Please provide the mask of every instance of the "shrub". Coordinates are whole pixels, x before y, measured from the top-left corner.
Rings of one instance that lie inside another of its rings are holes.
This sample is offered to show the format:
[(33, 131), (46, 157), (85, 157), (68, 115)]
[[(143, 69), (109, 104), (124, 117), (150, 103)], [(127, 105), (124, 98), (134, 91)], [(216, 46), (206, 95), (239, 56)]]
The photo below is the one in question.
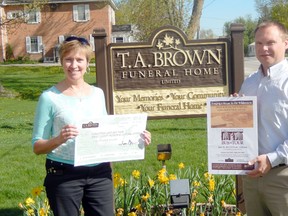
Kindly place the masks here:
[(13, 50), (12, 46), (10, 44), (6, 44), (6, 54), (5, 52), (6, 56), (6, 60), (10, 61), (13, 60), (14, 60), (15, 56), (14, 58)]

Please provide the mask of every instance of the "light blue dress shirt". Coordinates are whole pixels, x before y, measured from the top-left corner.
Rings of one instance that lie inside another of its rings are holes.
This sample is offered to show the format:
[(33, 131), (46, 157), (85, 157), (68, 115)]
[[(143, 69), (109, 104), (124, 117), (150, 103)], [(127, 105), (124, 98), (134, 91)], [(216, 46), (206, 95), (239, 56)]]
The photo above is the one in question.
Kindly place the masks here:
[(261, 65), (258, 70), (258, 71), (250, 75), (243, 83), (239, 94), (243, 94), (246, 96), (257, 96), (258, 118), (258, 139), (259, 155), (263, 154), (267, 154), (267, 155), (273, 168), (274, 167), (280, 164), (284, 164), (288, 165), (288, 64), (287, 60), (284, 60), (268, 69), (268, 75), (264, 76)]
[[(64, 95), (54, 86), (42, 93), (39, 99), (35, 116), (32, 141), (32, 146), (38, 139), (49, 139), (58, 136), (65, 125), (70, 124), (77, 125), (81, 124), (81, 120), (92, 118), (102, 115), (107, 115), (104, 93), (101, 89), (93, 86), (90, 86), (93, 90), (91, 94), (82, 98)], [(69, 164), (74, 164), (74, 153), (75, 139), (69, 139), (67, 142), (62, 144), (51, 152), (47, 154), (47, 158), (52, 160)]]

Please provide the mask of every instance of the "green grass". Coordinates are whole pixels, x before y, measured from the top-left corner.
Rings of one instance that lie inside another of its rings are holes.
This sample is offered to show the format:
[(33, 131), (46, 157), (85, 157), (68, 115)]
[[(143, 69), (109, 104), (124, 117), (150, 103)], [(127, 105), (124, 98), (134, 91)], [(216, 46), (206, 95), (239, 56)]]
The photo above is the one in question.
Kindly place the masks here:
[[(44, 90), (55, 84), (63, 78), (63, 71), (58, 67), (22, 67), (0, 66), (0, 84), (4, 87), (6, 91), (12, 91), (18, 98), (0, 98), (0, 137), (1, 142), (0, 155), (0, 168), (1, 172), (0, 179), (0, 216), (17, 216), (22, 214), (18, 207), (18, 203), (21, 202), (29, 195), (32, 188), (38, 186), (42, 185), (45, 174), (44, 165), (45, 159), (45, 155), (36, 156), (32, 151), (31, 144), (31, 138), (35, 108), (39, 94)], [(152, 134), (152, 142), (150, 146), (146, 148), (145, 160), (120, 162), (114, 163), (114, 171), (128, 176), (135, 169), (152, 176), (155, 176), (158, 170), (162, 168), (162, 163), (157, 160), (157, 144), (171, 144), (172, 148), (172, 156), (170, 160), (166, 162), (166, 166), (169, 172), (177, 169), (180, 162), (184, 162), (185, 166), (200, 167), (206, 171), (207, 163), (206, 134), (206, 118), (186, 118), (184, 119), (172, 119), (148, 120), (147, 128)], [(95, 73), (91, 73), (86, 75), (86, 81), (94, 85), (95, 81)]]
[[(63, 72), (61, 68), (57, 66), (49, 67), (42, 67), (32, 66), (23, 68), (22, 66), (15, 67), (7, 66), (0, 66), (1, 72), (0, 82), (5, 87), (3, 88), (8, 89), (22, 99), (37, 100), (37, 99), (43, 90), (49, 88), (57, 82), (64, 78)], [(87, 82), (92, 83), (90, 84), (95, 84), (96, 79), (95, 78), (95, 73), (90, 73), (86, 75)]]

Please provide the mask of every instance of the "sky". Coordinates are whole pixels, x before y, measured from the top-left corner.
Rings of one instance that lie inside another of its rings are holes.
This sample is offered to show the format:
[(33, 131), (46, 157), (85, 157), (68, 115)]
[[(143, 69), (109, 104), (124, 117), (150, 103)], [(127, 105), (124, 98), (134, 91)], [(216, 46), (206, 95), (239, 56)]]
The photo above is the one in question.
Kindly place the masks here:
[(216, 36), (222, 36), (223, 32), (224, 22), (230, 22), (237, 18), (242, 17), (246, 17), (251, 14), (252, 19), (257, 19), (258, 15), (256, 11), (255, 2), (254, 0), (204, 0), (204, 2), (200, 24), (200, 30), (206, 30), (211, 29)]

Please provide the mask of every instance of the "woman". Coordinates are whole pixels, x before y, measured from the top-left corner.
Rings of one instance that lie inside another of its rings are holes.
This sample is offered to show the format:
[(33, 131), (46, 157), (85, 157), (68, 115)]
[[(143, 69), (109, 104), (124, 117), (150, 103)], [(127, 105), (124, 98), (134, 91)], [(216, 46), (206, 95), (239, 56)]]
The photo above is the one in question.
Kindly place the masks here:
[[(47, 174), (44, 183), (51, 208), (55, 216), (74, 216), (79, 215), (80, 204), (82, 206), (86, 216), (110, 216), (114, 215), (113, 202), (113, 196), (112, 173), (110, 163), (95, 164), (87, 166), (74, 167), (74, 142), (78, 132), (76, 125), (83, 118), (107, 115), (104, 95), (102, 90), (96, 87), (90, 85), (84, 81), (84, 75), (89, 66), (89, 62), (93, 54), (91, 47), (86, 39), (72, 36), (67, 38), (61, 46), (59, 51), (61, 64), (64, 70), (65, 78), (57, 84), (42, 93), (39, 99), (35, 117), (32, 143), (35, 154), (47, 154), (46, 167)], [(143, 131), (146, 146), (150, 143), (150, 133), (147, 131)]]

